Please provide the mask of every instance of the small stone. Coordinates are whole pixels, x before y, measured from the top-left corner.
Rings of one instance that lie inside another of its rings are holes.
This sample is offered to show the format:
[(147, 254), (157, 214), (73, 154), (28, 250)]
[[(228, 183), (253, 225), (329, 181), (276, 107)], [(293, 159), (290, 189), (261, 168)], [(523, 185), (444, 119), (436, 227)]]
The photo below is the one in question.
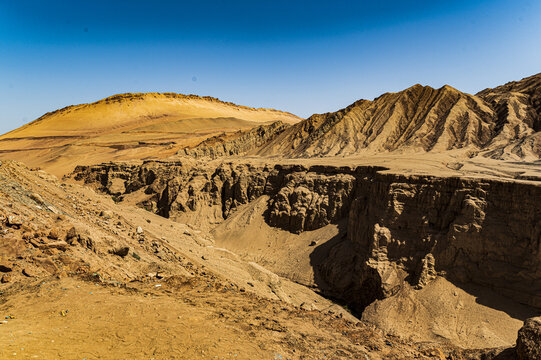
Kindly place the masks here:
[(203, 255), (203, 256), (200, 257), (204, 260), (208, 260), (208, 258), (207, 257)]
[(136, 229), (136, 233), (138, 234), (142, 234), (143, 232), (143, 228), (140, 226), (139, 225)]
[(3, 275), (0, 280), (0, 283), (7, 283), (11, 281), (11, 275), (9, 274), (3, 274)]
[(12, 271), (12, 265), (7, 263), (0, 263), (0, 272), (7, 273)]
[(127, 256), (129, 253), (130, 248), (126, 246), (127, 247), (122, 247), (113, 251), (114, 254), (118, 256), (123, 257)]
[(309, 246), (313, 246), (317, 245), (317, 242), (313, 240), (312, 240), (309, 245)]
[(26, 268), (22, 270), (22, 274), (28, 277), (34, 277), (36, 276), (34, 272)]
[(100, 217), (101, 217), (107, 220), (112, 218), (114, 214), (113, 213), (113, 212), (109, 210), (105, 210), (100, 212)]
[(52, 239), (57, 240), (60, 238), (60, 234), (58, 229), (54, 228), (52, 229), (51, 229), (48, 235), (48, 238)]
[(38, 194), (36, 193), (32, 193), (31, 195), (30, 193), (30, 198), (37, 202), (38, 203), (39, 203), (43, 204), (44, 202), (43, 198)]
[(8, 217), (7, 225), (9, 226), (20, 227), (22, 224), (23, 223), (21, 218), (17, 216), (11, 215)]
[(68, 231), (66, 235), (66, 239), (69, 239), (76, 238), (78, 234), (77, 230), (73, 225)]
[(301, 309), (307, 311), (311, 311), (315, 310), (315, 308), (314, 304), (303, 302), (300, 306)]
[(53, 213), (56, 214), (60, 214), (59, 210), (57, 209), (53, 206), (48, 206), (47, 209)]
[(69, 245), (67, 242), (60, 240), (61, 241), (56, 241), (51, 243), (40, 245), (38, 243), (38, 247), (41, 249), (57, 249), (61, 251), (66, 251)]

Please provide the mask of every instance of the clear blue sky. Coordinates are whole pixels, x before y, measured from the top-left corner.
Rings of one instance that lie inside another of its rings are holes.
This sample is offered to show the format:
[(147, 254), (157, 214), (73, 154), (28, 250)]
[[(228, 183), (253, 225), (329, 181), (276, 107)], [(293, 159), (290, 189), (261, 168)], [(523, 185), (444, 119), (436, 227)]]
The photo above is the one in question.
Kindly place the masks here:
[(371, 99), (386, 91), (397, 91), (417, 83), (439, 87), (446, 83), (469, 93), (541, 72), (541, 0), (370, 1), (253, 1), (149, 1), (0, 0), (0, 134), (35, 119), (46, 112), (68, 105), (94, 101), (121, 92), (174, 92), (213, 96), (244, 105), (282, 109), (306, 117), (314, 113), (334, 111), (362, 98)]

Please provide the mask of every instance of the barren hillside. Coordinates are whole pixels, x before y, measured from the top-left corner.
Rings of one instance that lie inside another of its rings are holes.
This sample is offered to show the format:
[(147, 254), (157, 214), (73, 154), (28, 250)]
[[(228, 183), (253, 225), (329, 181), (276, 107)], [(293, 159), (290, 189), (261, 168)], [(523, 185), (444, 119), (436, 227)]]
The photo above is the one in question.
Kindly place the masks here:
[(23, 161), (30, 166), (37, 166), (59, 175), (67, 174), (78, 164), (92, 164), (116, 159), (120, 160), (152, 158), (162, 158), (173, 154), (181, 148), (199, 143), (209, 137), (225, 133), (230, 133), (277, 121), (290, 124), (301, 120), (294, 115), (276, 110), (251, 108), (224, 102), (214, 98), (167, 93), (147, 93), (145, 94), (124, 94), (112, 96), (94, 103), (71, 106), (49, 113), (30, 123), (0, 137), (0, 157)]

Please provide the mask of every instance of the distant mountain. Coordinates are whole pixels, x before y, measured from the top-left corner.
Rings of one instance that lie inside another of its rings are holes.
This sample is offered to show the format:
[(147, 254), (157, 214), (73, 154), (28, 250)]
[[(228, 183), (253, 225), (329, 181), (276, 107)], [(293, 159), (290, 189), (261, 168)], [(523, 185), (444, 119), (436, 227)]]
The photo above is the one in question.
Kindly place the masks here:
[(359, 100), (346, 108), (333, 113), (317, 114), (292, 126), (257, 150), (258, 155), (280, 155), (290, 157), (344, 156), (388, 152), (443, 152), (453, 150), (463, 150), (465, 156), (479, 155), (503, 159), (519, 159), (536, 160), (541, 157), (541, 73), (528, 78), (492, 89), (486, 89), (476, 95), (466, 94), (446, 85), (437, 90), (427, 86), (416, 85), (397, 93), (386, 93), (372, 101)]

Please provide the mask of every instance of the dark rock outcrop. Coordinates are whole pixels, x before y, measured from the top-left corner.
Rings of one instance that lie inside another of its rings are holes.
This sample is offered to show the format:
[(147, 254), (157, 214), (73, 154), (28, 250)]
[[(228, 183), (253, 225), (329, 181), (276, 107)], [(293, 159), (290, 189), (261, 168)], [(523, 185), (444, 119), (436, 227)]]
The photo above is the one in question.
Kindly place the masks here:
[(519, 331), (517, 341), (516, 350), (517, 358), (520, 360), (537, 360), (541, 359), (541, 317), (537, 317), (526, 320), (523, 327)]

